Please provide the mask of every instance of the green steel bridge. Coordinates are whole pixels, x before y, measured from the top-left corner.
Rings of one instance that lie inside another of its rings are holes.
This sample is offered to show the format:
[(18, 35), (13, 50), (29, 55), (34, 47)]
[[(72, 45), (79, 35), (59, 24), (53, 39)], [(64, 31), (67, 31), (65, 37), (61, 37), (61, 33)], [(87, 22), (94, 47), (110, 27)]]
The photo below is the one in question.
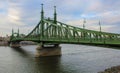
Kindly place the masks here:
[(12, 29), (12, 33), (11, 37), (10, 42), (14, 42), (27, 41), (31, 41), (39, 43), (44, 43), (59, 44), (63, 43), (78, 44), (89, 44), (93, 45), (95, 44), (102, 45), (120, 45), (120, 34), (105, 32), (100, 31), (102, 30), (98, 31), (90, 30), (83, 28), (79, 28), (74, 26), (68, 25), (64, 23), (57, 21), (57, 18), (56, 7), (54, 7), (54, 17), (53, 19), (49, 18), (45, 18), (44, 16), (43, 5), (42, 3), (41, 15), (41, 19), (37, 25), (29, 34), (24, 37), (21, 37), (20, 33), (19, 35), (19, 30), (16, 34)]

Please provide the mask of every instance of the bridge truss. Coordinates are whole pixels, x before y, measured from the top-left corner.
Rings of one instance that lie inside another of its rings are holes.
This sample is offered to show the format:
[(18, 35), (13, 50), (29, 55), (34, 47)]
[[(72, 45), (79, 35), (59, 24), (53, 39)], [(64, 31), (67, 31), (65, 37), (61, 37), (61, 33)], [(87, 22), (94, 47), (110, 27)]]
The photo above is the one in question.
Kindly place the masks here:
[(59, 44), (62, 43), (83, 44), (101, 44), (116, 45), (120, 45), (120, 34), (112, 33), (105, 32), (99, 31), (90, 30), (76, 27), (57, 21), (57, 18), (56, 7), (53, 8), (55, 8), (54, 11), (54, 19), (46, 18), (44, 17), (43, 4), (42, 6), (41, 15), (41, 19), (39, 23), (37, 25), (28, 35), (24, 37), (20, 37), (19, 34), (15, 38), (14, 34), (12, 34), (11, 39), (12, 42), (19, 41), (31, 41), (41, 43), (41, 42), (44, 43), (55, 43)]

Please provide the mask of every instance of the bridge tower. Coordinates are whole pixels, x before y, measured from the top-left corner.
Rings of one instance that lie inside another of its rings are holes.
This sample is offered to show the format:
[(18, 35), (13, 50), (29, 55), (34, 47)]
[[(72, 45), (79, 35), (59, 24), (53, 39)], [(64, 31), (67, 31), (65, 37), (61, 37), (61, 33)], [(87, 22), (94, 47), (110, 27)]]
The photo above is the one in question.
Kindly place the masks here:
[[(61, 46), (60, 48), (59, 44), (52, 43), (42, 42), (41, 42), (37, 48), (35, 49), (37, 49), (36, 56), (36, 57), (47, 56), (56, 56), (57, 54), (57, 56), (61, 55)], [(41, 13), (41, 38), (44, 38), (44, 17), (43, 4), (40, 5), (42, 6)], [(56, 6), (54, 6), (54, 24), (58, 25), (57, 24), (57, 19)], [(57, 27), (53, 27), (54, 31), (52, 32), (55, 34), (57, 34)], [(55, 35), (54, 37), (56, 37)]]
[[(54, 24), (58, 25), (57, 24), (57, 15), (56, 10), (56, 6), (54, 6)], [(54, 34), (57, 34), (57, 27), (54, 27)], [(55, 35), (54, 37), (56, 37)]]
[[(20, 41), (11, 41), (11, 39), (13, 39), (17, 37), (18, 39), (19, 37), (19, 30), (18, 28), (18, 32), (14, 32), (14, 30), (12, 28), (12, 33), (9, 44), (11, 46), (9, 47), (18, 48), (20, 47)], [(16, 35), (16, 36), (15, 37), (15, 35)]]

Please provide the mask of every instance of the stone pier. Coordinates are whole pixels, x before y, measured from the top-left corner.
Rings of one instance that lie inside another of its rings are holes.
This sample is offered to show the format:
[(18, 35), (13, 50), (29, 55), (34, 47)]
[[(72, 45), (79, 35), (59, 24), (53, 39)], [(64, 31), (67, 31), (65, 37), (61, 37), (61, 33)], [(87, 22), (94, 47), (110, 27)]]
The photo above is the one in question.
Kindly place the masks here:
[(40, 46), (40, 45), (35, 49), (37, 50), (36, 55), (36, 57), (49, 56), (60, 56), (61, 54), (61, 47), (59, 45), (55, 46), (51, 46), (53, 47), (49, 46), (45, 47), (46, 46)]
[(20, 47), (20, 43), (18, 42), (11, 42), (10, 45), (10, 47), (15, 48), (19, 48)]

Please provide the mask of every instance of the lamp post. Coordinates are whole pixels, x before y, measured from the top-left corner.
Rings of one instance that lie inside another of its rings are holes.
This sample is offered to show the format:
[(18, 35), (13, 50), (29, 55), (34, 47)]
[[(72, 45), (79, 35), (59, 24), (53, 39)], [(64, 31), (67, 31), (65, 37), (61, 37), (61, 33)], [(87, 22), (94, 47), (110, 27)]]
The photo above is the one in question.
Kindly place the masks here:
[(99, 30), (101, 33), (101, 24), (99, 20)]
[(84, 17), (83, 24), (83, 29), (85, 29), (85, 27), (86, 19)]

